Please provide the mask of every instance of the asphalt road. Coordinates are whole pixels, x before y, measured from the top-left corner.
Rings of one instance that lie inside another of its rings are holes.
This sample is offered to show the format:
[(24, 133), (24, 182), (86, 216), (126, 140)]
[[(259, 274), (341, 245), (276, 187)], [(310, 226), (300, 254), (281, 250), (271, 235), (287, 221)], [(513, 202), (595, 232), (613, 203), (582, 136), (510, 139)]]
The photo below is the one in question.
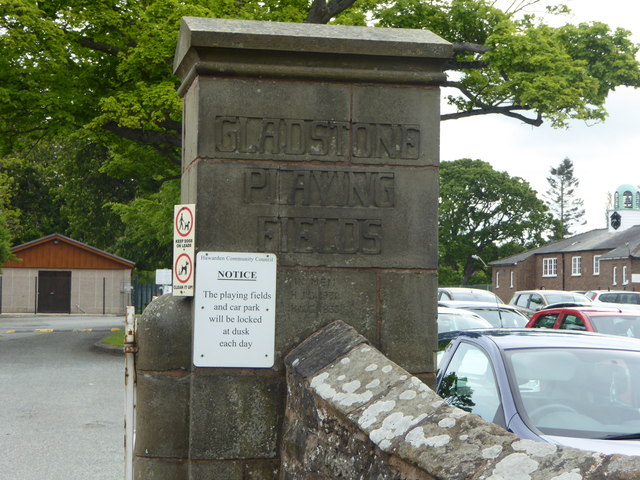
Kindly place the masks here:
[(67, 331), (81, 330), (108, 331), (115, 328), (124, 329), (124, 317), (92, 315), (39, 315), (17, 314), (2, 314), (0, 317), (0, 335), (29, 332)]
[[(71, 331), (61, 328), (68, 319), (54, 320), (53, 333), (6, 333), (7, 322), (0, 322), (0, 480), (122, 480), (124, 476), (124, 356), (96, 350), (92, 346), (107, 335), (108, 325), (99, 327), (99, 331)], [(78, 329), (95, 328), (88, 323), (75, 321), (72, 325)], [(22, 323), (43, 324), (43, 318), (36, 318)], [(121, 319), (111, 317), (106, 323), (119, 323)]]

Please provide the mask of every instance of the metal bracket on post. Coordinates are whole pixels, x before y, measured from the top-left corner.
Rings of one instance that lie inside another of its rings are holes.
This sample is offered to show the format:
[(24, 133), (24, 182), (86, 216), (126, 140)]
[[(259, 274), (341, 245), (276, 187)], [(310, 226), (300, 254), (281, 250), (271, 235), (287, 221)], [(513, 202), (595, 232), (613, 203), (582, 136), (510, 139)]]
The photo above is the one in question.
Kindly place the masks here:
[(125, 480), (133, 480), (133, 457), (135, 438), (135, 419), (136, 397), (136, 382), (135, 359), (134, 355), (137, 351), (135, 335), (136, 335), (136, 329), (135, 306), (128, 306), (126, 310), (125, 325), (124, 350), (125, 358), (125, 435), (124, 439), (125, 455)]

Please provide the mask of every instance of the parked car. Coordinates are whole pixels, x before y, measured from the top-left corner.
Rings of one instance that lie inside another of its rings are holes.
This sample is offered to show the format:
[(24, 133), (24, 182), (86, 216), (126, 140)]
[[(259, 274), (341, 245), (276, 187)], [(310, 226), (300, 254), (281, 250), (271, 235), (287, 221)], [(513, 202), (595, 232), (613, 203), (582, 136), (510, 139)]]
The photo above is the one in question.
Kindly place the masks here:
[(623, 309), (603, 304), (596, 304), (588, 307), (575, 307), (544, 309), (535, 313), (527, 324), (525, 328), (545, 328), (587, 331), (640, 338), (640, 311), (632, 309)]
[(470, 311), (477, 314), (490, 322), (493, 327), (498, 328), (524, 328), (529, 319), (524, 315), (514, 306), (501, 303), (491, 302), (465, 301), (457, 301), (439, 301), (439, 305), (452, 308), (456, 308)]
[(585, 295), (593, 302), (618, 303), (625, 304), (640, 305), (640, 292), (634, 291), (619, 291), (597, 290), (592, 290), (585, 293)]
[(437, 326), (439, 338), (444, 334), (463, 330), (476, 329), (489, 329), (493, 328), (492, 324), (480, 316), (470, 311), (459, 309), (439, 306), (438, 311)]
[(487, 290), (473, 288), (455, 287), (448, 287), (444, 288), (438, 288), (438, 300), (449, 300), (472, 301), (486, 301), (502, 303), (504, 302), (495, 294)]
[(480, 329), (493, 329), (492, 324), (480, 316), (470, 311), (442, 306), (438, 306), (437, 331), (438, 329), (438, 350), (436, 360), (438, 362), (449, 343), (462, 331), (468, 331)]
[(584, 295), (574, 292), (558, 290), (530, 290), (526, 291), (516, 291), (508, 304), (515, 306), (524, 314), (530, 317), (537, 311), (550, 304), (570, 302), (573, 303), (587, 303), (591, 301)]
[(549, 304), (543, 307), (542, 308), (541, 310), (556, 308), (578, 307), (583, 306), (593, 306), (593, 302), (589, 301), (585, 301), (587, 302), (560, 302)]
[(459, 333), (450, 343), (440, 360), (436, 382), (438, 394), (450, 404), (477, 415), (506, 429), (525, 439), (548, 442), (608, 454), (617, 453), (640, 456), (640, 340), (629, 338), (563, 330), (527, 329), (494, 329)]

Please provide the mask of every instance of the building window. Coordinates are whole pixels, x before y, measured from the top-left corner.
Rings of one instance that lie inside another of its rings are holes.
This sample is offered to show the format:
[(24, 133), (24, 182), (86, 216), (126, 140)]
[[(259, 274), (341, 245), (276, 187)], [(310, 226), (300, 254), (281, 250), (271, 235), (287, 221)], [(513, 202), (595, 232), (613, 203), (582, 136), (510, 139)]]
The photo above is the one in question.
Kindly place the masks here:
[(639, 191), (637, 192), (636, 193), (636, 209), (640, 209), (640, 191)]
[(543, 277), (553, 277), (557, 276), (557, 258), (543, 258)]
[(619, 205), (620, 204), (619, 200), (620, 196), (619, 192), (615, 192), (614, 197), (614, 210), (616, 210), (620, 208)]
[(613, 212), (610, 217), (610, 224), (613, 229), (616, 230), (621, 226), (621, 215), (617, 212)]
[(511, 289), (515, 288), (515, 273), (516, 272), (512, 271), (510, 273), (510, 287)]
[(593, 258), (593, 276), (600, 275), (600, 259), (601, 255), (595, 255)]
[(573, 257), (572, 258), (572, 276), (580, 276), (581, 274), (581, 257), (579, 256), (575, 256)]
[(612, 271), (612, 285), (617, 285), (617, 267), (615, 266), (613, 266)]
[(627, 285), (629, 283), (628, 281), (628, 277), (627, 266), (623, 266), (622, 275), (622, 281), (623, 285)]
[(497, 271), (495, 281), (496, 289), (500, 287), (500, 273), (501, 272)]
[(623, 194), (623, 208), (628, 209), (634, 208), (633, 207), (633, 195), (631, 191), (625, 191)]

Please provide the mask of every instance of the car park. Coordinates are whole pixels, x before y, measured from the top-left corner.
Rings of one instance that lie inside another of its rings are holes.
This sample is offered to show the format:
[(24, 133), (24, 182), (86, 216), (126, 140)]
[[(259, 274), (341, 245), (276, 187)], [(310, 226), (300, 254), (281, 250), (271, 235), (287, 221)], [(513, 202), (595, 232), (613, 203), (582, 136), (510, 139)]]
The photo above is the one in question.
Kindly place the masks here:
[(490, 291), (476, 288), (454, 287), (442, 287), (438, 289), (438, 301), (443, 300), (448, 301), (452, 300), (467, 301), (486, 301), (504, 303), (497, 295)]
[(619, 291), (601, 290), (593, 290), (585, 292), (585, 294), (592, 302), (616, 303), (636, 305), (640, 305), (640, 292), (623, 290)]
[(548, 305), (558, 303), (588, 303), (591, 301), (586, 296), (579, 293), (559, 290), (529, 290), (525, 291), (519, 291), (515, 292), (508, 304), (515, 306), (524, 314), (530, 317), (537, 311)]
[(543, 309), (534, 314), (525, 328), (543, 328), (587, 331), (613, 335), (626, 336), (640, 338), (640, 313), (637, 309), (621, 308), (604, 304), (595, 304), (587, 307), (583, 306)]
[(640, 455), (640, 340), (629, 338), (563, 330), (529, 329), (493, 329), (461, 332), (453, 339), (440, 359), (436, 383), (437, 392), (450, 404), (477, 415), (506, 429), (525, 439), (548, 442), (608, 454)]
[(456, 308), (470, 311), (482, 317), (491, 323), (494, 328), (524, 328), (529, 320), (526, 316), (521, 313), (517, 308), (511, 305), (507, 305), (502, 303), (490, 302), (464, 301), (457, 301), (439, 301), (439, 305), (452, 308)]

